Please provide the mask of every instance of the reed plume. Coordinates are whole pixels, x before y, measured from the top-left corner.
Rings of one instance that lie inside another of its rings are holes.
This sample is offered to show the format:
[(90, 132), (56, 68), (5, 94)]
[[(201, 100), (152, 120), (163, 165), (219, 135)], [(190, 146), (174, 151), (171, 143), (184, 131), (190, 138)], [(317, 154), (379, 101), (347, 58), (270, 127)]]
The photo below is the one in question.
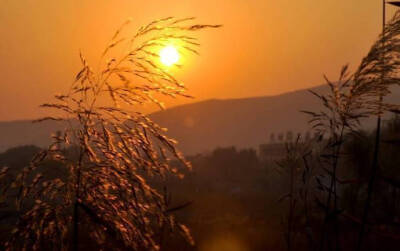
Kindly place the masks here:
[[(312, 117), (309, 121), (313, 127), (319, 134), (328, 136), (326, 147), (328, 153), (322, 156), (327, 159), (331, 166), (328, 172), (331, 180), (325, 205), (325, 216), (320, 247), (320, 251), (324, 249), (325, 245), (326, 226), (330, 218), (334, 217), (336, 240), (336, 248), (339, 248), (337, 222), (336, 218), (339, 212), (337, 202), (337, 170), (341, 152), (342, 145), (346, 138), (346, 134), (357, 132), (362, 119), (373, 116), (380, 115), (386, 111), (394, 111), (399, 109), (398, 104), (389, 104), (384, 102), (383, 97), (389, 94), (391, 87), (400, 84), (399, 72), (400, 44), (400, 12), (397, 12), (392, 19), (385, 30), (374, 44), (353, 75), (349, 75), (347, 66), (343, 67), (338, 82), (331, 82), (325, 77), (330, 90), (328, 94), (323, 95), (312, 92), (323, 104), (324, 110), (317, 112), (304, 111)], [(370, 198), (372, 189), (368, 193)], [(365, 225), (365, 216), (363, 221)]]
[[(54, 142), (45, 150), (38, 154), (14, 181), (14, 187), (18, 189), (17, 204), (20, 214), (17, 227), (13, 230), (11, 239), (5, 244), (6, 250), (25, 249), (53, 249), (66, 250), (72, 248), (78, 251), (82, 221), (89, 221), (90, 236), (102, 246), (110, 238), (116, 241), (124, 248), (135, 250), (160, 250), (156, 230), (161, 227), (172, 230), (179, 230), (190, 243), (194, 242), (187, 227), (176, 222), (173, 216), (169, 212), (166, 201), (160, 192), (149, 184), (148, 177), (158, 176), (162, 178), (169, 173), (182, 176), (178, 169), (171, 164), (171, 159), (177, 159), (190, 169), (190, 164), (176, 148), (176, 141), (167, 137), (165, 133), (166, 129), (158, 125), (147, 116), (136, 109), (140, 105), (151, 103), (164, 107), (157, 97), (189, 97), (185, 86), (158, 63), (158, 50), (172, 41), (178, 43), (181, 50), (196, 54), (199, 43), (192, 33), (207, 28), (217, 28), (221, 25), (210, 25), (192, 24), (194, 18), (180, 19), (169, 17), (154, 21), (139, 28), (135, 34), (123, 38), (122, 34), (129, 22), (124, 23), (115, 33), (102, 54), (96, 71), (80, 53), (81, 67), (68, 93), (55, 96), (55, 102), (43, 104), (42, 107), (54, 109), (64, 115), (46, 117), (37, 121), (51, 120), (64, 121), (69, 124), (68, 128), (54, 137)], [(32, 178), (32, 174), (43, 162), (52, 160), (63, 164), (68, 171), (68, 177), (64, 178), (49, 179), (43, 174), (38, 174)], [(115, 56), (116, 48), (120, 48), (123, 53), (119, 56)], [(67, 149), (76, 149), (72, 155)]]

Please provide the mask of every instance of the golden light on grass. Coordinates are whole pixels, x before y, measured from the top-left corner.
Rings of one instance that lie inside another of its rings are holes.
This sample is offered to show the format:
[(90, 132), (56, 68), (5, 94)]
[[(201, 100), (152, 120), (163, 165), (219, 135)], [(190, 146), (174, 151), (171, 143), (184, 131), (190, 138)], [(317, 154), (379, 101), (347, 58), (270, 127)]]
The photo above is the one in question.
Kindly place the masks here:
[(173, 65), (177, 63), (178, 62), (180, 57), (179, 53), (176, 48), (172, 45), (169, 45), (160, 50), (159, 57), (160, 55), (160, 61), (161, 61), (163, 65), (168, 66), (168, 67)]

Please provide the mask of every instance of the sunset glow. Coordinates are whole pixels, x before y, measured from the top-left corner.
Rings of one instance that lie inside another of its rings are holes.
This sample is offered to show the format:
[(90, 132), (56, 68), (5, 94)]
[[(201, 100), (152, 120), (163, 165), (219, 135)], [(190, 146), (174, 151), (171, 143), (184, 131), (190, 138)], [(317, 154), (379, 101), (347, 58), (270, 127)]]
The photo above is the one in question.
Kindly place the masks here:
[(201, 0), (138, 1), (116, 0), (55, 1), (51, 0), (0, 0), (0, 181), (0, 250), (83, 250), (244, 251), (263, 250), (286, 251), (329, 251), (400, 250), (400, 60), (400, 0), (302, 0)]
[[(334, 77), (344, 61), (348, 63), (353, 70), (370, 47), (381, 27), (381, 1), (320, 1), (304, 0), (298, 5), (289, 0), (275, 1), (254, 0), (250, 1), (200, 1), (156, 0), (151, 2), (90, 0), (82, 1), (22, 0), (18, 1), (3, 1), (0, 10), (2, 38), (0, 42), (0, 73), (2, 80), (0, 87), (0, 120), (8, 120), (33, 119), (45, 115), (45, 111), (36, 107), (50, 97), (61, 88), (80, 66), (80, 61), (76, 57), (80, 50), (90, 62), (97, 62), (102, 50), (119, 26), (128, 19), (133, 18), (129, 26), (122, 36), (126, 35), (152, 20), (170, 15), (181, 18), (196, 16), (199, 23), (224, 24), (222, 29), (193, 34), (202, 45), (198, 50), (200, 57), (184, 49), (183, 45), (173, 38), (163, 42), (163, 47), (152, 48), (151, 53), (155, 53), (154, 63), (179, 75), (181, 81), (187, 83), (191, 95), (198, 101), (216, 98), (220, 99), (275, 95), (322, 84), (321, 73)], [(179, 60), (170, 66), (164, 64), (159, 51), (172, 44), (178, 52)], [(170, 107), (195, 101), (191, 99), (168, 99), (163, 101)], [(391, 7), (387, 9), (387, 20), (397, 8)], [(154, 112), (156, 108), (149, 106), (144, 107), (146, 113)], [(337, 39), (338, 34), (346, 38), (334, 43)], [(174, 69), (178, 64), (183, 66), (182, 70)], [(174, 29), (170, 35), (179, 36)], [(25, 70), (24, 74), (19, 73), (20, 68)], [(13, 96), (18, 96), (23, 102)]]
[(163, 65), (168, 66), (168, 67), (173, 65), (177, 63), (178, 62), (180, 57), (179, 53), (175, 47), (171, 45), (168, 45), (161, 50), (159, 56), (160, 54), (160, 61), (161, 61)]

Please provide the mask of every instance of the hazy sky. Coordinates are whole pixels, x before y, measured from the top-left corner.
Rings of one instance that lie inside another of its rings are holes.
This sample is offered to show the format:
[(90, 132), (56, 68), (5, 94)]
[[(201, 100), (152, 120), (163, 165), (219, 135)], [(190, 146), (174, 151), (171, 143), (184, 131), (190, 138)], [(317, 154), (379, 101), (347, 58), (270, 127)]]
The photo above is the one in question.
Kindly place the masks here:
[[(66, 91), (80, 66), (78, 54), (80, 49), (91, 59), (100, 54), (117, 27), (131, 16), (136, 27), (156, 19), (168, 16), (185, 17), (196, 16), (201, 23), (224, 24), (223, 29), (203, 31), (199, 35), (202, 46), (200, 50), (201, 56), (191, 58), (179, 75), (189, 88), (189, 92), (199, 100), (214, 98), (226, 98), (271, 95), (321, 84), (323, 72), (334, 80), (343, 64), (348, 63), (355, 68), (379, 33), (381, 26), (381, 0), (200, 0), (140, 0), (0, 0), (0, 120), (9, 120), (35, 118), (45, 114), (37, 106), (52, 99), (52, 94)], [(167, 103), (167, 107), (178, 103), (174, 101)], [(389, 7), (389, 15), (393, 13), (393, 7)], [(180, 103), (194, 100), (181, 100)]]

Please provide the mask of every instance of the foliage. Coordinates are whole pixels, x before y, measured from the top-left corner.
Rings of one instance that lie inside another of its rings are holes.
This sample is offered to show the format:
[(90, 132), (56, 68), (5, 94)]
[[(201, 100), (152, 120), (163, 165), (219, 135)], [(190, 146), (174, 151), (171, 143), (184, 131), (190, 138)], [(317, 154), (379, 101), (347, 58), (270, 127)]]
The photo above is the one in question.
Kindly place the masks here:
[[(319, 154), (322, 160), (320, 168), (327, 174), (330, 179), (330, 183), (326, 188), (327, 194), (325, 203), (320, 203), (324, 209), (325, 215), (322, 227), (322, 235), (319, 250), (323, 250), (325, 247), (326, 229), (330, 221), (334, 230), (335, 248), (340, 250), (339, 229), (338, 216), (341, 212), (338, 203), (338, 168), (343, 155), (342, 145), (351, 135), (358, 134), (360, 122), (364, 119), (376, 115), (380, 116), (384, 112), (389, 110), (393, 111), (398, 109), (398, 105), (394, 104), (387, 104), (382, 101), (383, 97), (389, 94), (392, 86), (400, 84), (400, 79), (398, 75), (400, 63), (399, 59), (400, 53), (400, 12), (397, 12), (377, 41), (373, 45), (368, 54), (362, 61), (359, 67), (353, 75), (349, 75), (347, 66), (343, 67), (338, 82), (332, 82), (325, 78), (330, 89), (328, 94), (321, 94), (313, 93), (321, 102), (324, 109), (318, 112), (303, 111), (311, 116), (310, 123), (317, 132), (322, 136), (327, 136), (327, 140), (321, 140), (323, 147), (323, 151)], [(372, 191), (369, 185), (368, 198)], [(365, 225), (365, 216), (362, 221), (362, 225)], [(326, 186), (321, 182), (319, 182), (321, 187)], [(321, 180), (325, 177), (321, 175)]]
[[(310, 231), (310, 214), (309, 210), (310, 206), (310, 198), (309, 194), (311, 189), (312, 179), (314, 176), (314, 167), (312, 164), (313, 156), (310, 141), (302, 142), (302, 139), (299, 135), (294, 142), (289, 142), (285, 144), (286, 148), (286, 156), (277, 162), (277, 163), (280, 168), (281, 173), (289, 177), (289, 192), (281, 197), (278, 201), (280, 202), (286, 199), (289, 201), (287, 218), (282, 220), (285, 224), (285, 239), (287, 247), (287, 250), (294, 250), (294, 243), (298, 236), (302, 231), (306, 232), (306, 236), (309, 241), (309, 245), (313, 247), (313, 235)], [(299, 218), (304, 217), (305, 221), (304, 227), (299, 224)]]
[[(197, 53), (198, 42), (189, 33), (208, 28), (216, 28), (221, 26), (191, 24), (193, 18), (178, 19), (170, 17), (152, 22), (142, 27), (132, 36), (122, 37), (122, 31), (130, 22), (125, 23), (116, 32), (102, 54), (97, 71), (95, 72), (81, 53), (82, 67), (68, 93), (55, 96), (57, 102), (41, 105), (47, 108), (53, 108), (66, 116), (44, 118), (39, 120), (62, 120), (69, 124), (68, 129), (54, 136), (54, 142), (45, 150), (39, 153), (17, 177), (13, 185), (18, 192), (17, 202), (20, 218), (11, 238), (6, 244), (7, 250), (22, 249), (78, 249), (80, 229), (84, 221), (89, 221), (88, 229), (91, 237), (101, 245), (105, 245), (107, 239), (111, 237), (119, 241), (122, 248), (137, 250), (157, 250), (161, 247), (157, 240), (158, 229), (179, 229), (190, 243), (194, 243), (187, 227), (174, 221), (173, 215), (169, 215), (164, 196), (146, 182), (146, 177), (153, 176), (163, 177), (170, 172), (179, 175), (178, 171), (170, 164), (171, 159), (177, 158), (189, 168), (190, 165), (175, 147), (176, 141), (165, 136), (165, 130), (136, 109), (138, 105), (153, 103), (162, 107), (162, 103), (157, 100), (158, 96), (187, 97), (185, 86), (170, 73), (158, 64), (157, 50), (173, 41), (178, 42), (182, 50)], [(46, 160), (55, 160), (62, 163), (67, 169), (69, 174), (66, 180), (56, 179), (45, 179), (41, 173), (34, 177), (30, 174)], [(74, 154), (67, 154), (64, 148), (72, 146), (76, 150)], [(122, 54), (118, 57), (110, 54), (117, 48), (121, 48)]]

